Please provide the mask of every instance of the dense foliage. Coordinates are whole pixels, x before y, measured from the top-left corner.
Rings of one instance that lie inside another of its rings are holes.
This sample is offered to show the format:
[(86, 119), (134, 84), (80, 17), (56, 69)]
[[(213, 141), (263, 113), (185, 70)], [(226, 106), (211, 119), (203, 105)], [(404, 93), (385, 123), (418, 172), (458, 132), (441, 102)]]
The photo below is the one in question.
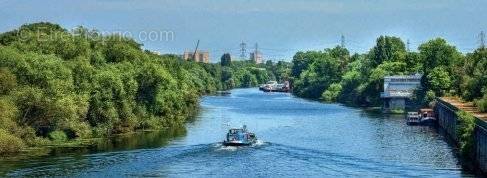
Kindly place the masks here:
[(0, 152), (17, 151), (25, 145), (35, 145), (54, 142), (62, 142), (68, 139), (95, 137), (128, 132), (138, 129), (155, 129), (180, 125), (197, 110), (199, 97), (217, 90), (255, 86), (270, 79), (267, 69), (247, 61), (237, 62), (223, 66), (219, 64), (207, 64), (184, 61), (176, 55), (158, 55), (141, 49), (141, 45), (131, 39), (115, 35), (102, 36), (96, 31), (80, 27), (70, 32), (57, 25), (49, 23), (36, 23), (23, 26), (16, 30), (0, 34)]
[(481, 110), (487, 111), (487, 49), (483, 48), (478, 49), (471, 53), (463, 55), (453, 46), (449, 44), (443, 39), (437, 38), (420, 45), (417, 52), (407, 52), (402, 40), (396, 37), (382, 36), (377, 39), (375, 46), (367, 54), (354, 54), (350, 56), (348, 50), (339, 46), (321, 51), (298, 52), (294, 55), (291, 75), (294, 81), (294, 93), (299, 96), (315, 99), (321, 99), (328, 102), (341, 102), (355, 105), (376, 106), (380, 105), (379, 94), (382, 90), (384, 76), (393, 75), (410, 75), (418, 73), (423, 75), (421, 90), (417, 91), (416, 100), (423, 105), (427, 104), (436, 96), (454, 95), (461, 96), (468, 101), (474, 100)]
[(275, 80), (281, 82), (289, 79), (290, 68), (291, 64), (287, 62), (280, 61), (275, 64), (270, 60), (265, 63), (267, 64), (256, 64), (251, 60), (245, 60), (231, 61), (231, 58), (229, 54), (224, 54), (221, 58), (221, 80), (223, 83), (223, 90), (230, 89), (236, 87), (240, 88), (245, 87), (253, 87), (271, 80)]
[(457, 133), (458, 135), (459, 145), (460, 151), (462, 155), (467, 157), (471, 155), (473, 153), (474, 143), (474, 138), (475, 120), (474, 116), (464, 111), (458, 111), (456, 114), (459, 120)]

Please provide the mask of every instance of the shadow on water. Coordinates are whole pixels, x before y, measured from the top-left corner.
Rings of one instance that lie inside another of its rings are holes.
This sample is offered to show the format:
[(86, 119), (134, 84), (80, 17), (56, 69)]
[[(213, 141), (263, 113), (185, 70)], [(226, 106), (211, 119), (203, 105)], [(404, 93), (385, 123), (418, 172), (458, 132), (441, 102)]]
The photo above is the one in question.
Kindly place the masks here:
[(144, 149), (157, 148), (165, 146), (171, 141), (178, 138), (186, 136), (186, 131), (185, 127), (176, 127), (163, 130), (155, 131), (142, 131), (131, 134), (115, 136), (115, 137), (108, 139), (104, 139), (96, 144), (87, 148), (90, 153), (101, 152), (105, 152), (120, 151), (138, 149)]
[(46, 148), (42, 148), (12, 156), (5, 156), (0, 158), (0, 176), (5, 174), (10, 170), (20, 169), (38, 166), (33, 164), (48, 164), (55, 163), (62, 159), (66, 161), (80, 162), (84, 159), (83, 155), (110, 152), (116, 152), (139, 149), (152, 149), (167, 146), (171, 141), (186, 136), (186, 127), (175, 127), (162, 130), (143, 131), (127, 134), (116, 135), (112, 137), (104, 139), (93, 139), (93, 144), (88, 146), (78, 147), (66, 147)]

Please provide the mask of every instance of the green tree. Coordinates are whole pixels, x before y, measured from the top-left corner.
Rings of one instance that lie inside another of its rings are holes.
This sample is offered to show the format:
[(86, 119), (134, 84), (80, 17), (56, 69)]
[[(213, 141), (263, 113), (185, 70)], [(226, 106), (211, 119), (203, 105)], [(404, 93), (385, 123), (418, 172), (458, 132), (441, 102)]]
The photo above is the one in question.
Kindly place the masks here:
[(309, 51), (307, 52), (297, 52), (293, 57), (292, 64), (293, 62), (291, 73), (294, 78), (298, 78), (304, 70), (305, 70), (314, 62), (313, 60), (317, 58), (323, 54), (320, 52), (313, 51)]
[(441, 77), (437, 75), (441, 73), (437, 72), (440, 68), (434, 71), (435, 68), (440, 67), (445, 72), (442, 73), (451, 77), (450, 79), (449, 88), (445, 88), (439, 89), (438, 86), (432, 86), (434, 81), (428, 80), (424, 80), (423, 84), (425, 88), (437, 87), (434, 89), (436, 94), (442, 94), (438, 96), (441, 96), (447, 92), (452, 89), (458, 89), (460, 88), (459, 84), (461, 80), (459, 76), (454, 75), (454, 69), (456, 64), (461, 61), (462, 56), (456, 49), (454, 46), (448, 44), (445, 39), (437, 38), (424, 43), (419, 46), (420, 55), (422, 59), (423, 63), (422, 65), (424, 76), (430, 76), (430, 73), (435, 72), (434, 76)]
[(460, 67), (457, 67), (464, 71), (463, 73), (457, 72), (461, 75), (462, 73), (461, 79), (463, 81), (461, 85), (462, 93), (463, 98), (470, 101), (476, 98), (482, 97), (485, 92), (483, 91), (487, 91), (487, 48), (480, 48), (469, 54), (468, 53), (465, 59), (464, 66)]
[(221, 60), (221, 66), (230, 66), (231, 64), (231, 55), (228, 53), (226, 53), (222, 55)]
[(7, 94), (14, 89), (17, 85), (17, 83), (16, 76), (10, 72), (7, 68), (0, 68), (0, 95)]
[(371, 50), (370, 55), (373, 62), (374, 67), (379, 65), (383, 62), (385, 61), (400, 62), (405, 60), (406, 52), (405, 45), (400, 38), (396, 37), (385, 36), (381, 36), (377, 39), (376, 44), (376, 46)]
[(445, 69), (444, 67), (436, 67), (427, 75), (427, 79), (429, 84), (429, 89), (430, 89), (434, 92), (436, 96), (443, 96), (450, 89), (452, 84), (452, 80), (449, 74)]
[(419, 53), (422, 59), (423, 63), (423, 72), (427, 75), (434, 68), (444, 66), (447, 72), (451, 72), (453, 65), (460, 59), (461, 55), (454, 46), (448, 44), (443, 38), (437, 38), (420, 45), (418, 49), (419, 49), (420, 53)]
[(319, 98), (325, 89), (329, 87), (331, 84), (339, 81), (341, 76), (341, 72), (339, 59), (331, 57), (328, 53), (321, 53), (321, 56), (311, 59), (314, 61), (306, 70), (302, 72), (298, 79), (295, 82), (294, 86), (297, 92), (296, 94), (303, 97), (312, 98)]
[(332, 57), (338, 59), (340, 62), (340, 66), (342, 70), (345, 70), (345, 68), (348, 64), (350, 61), (350, 55), (349, 51), (345, 48), (340, 46), (337, 46), (331, 49), (327, 49), (327, 51), (331, 56)]
[(326, 102), (336, 102), (342, 90), (342, 86), (338, 83), (333, 83), (324, 91), (321, 97), (321, 101), (322, 100)]

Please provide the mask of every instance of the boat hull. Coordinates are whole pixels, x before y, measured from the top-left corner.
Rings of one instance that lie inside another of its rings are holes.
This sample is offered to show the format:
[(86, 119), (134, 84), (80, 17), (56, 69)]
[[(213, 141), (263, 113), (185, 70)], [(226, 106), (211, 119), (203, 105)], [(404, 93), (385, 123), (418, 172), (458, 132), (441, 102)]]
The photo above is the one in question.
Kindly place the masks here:
[(227, 142), (223, 142), (223, 145), (226, 146), (249, 146), (253, 143), (241, 143)]
[(249, 146), (257, 142), (255, 141), (257, 140), (253, 140), (248, 142), (232, 141), (224, 141), (221, 143), (225, 146)]

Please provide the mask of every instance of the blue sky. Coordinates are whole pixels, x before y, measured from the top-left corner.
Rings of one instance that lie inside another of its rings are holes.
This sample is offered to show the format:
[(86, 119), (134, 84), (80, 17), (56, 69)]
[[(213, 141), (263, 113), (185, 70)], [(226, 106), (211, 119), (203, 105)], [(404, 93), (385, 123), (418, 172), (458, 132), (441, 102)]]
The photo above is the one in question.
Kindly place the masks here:
[[(201, 40), (200, 45), (201, 49), (210, 51), (211, 58), (218, 59), (223, 52), (229, 52), (233, 55), (239, 55), (239, 43), (245, 41), (250, 51), (256, 42), (266, 58), (277, 59), (289, 59), (297, 50), (314, 50), (332, 47), (339, 44), (341, 33), (345, 36), (347, 47), (353, 52), (366, 52), (373, 46), (376, 38), (380, 35), (391, 35), (410, 40), (412, 50), (416, 49), (418, 45), (434, 37), (443, 37), (463, 52), (470, 51), (479, 46), (478, 35), (481, 30), (487, 31), (487, 1), (467, 0), (368, 0), (333, 0), (329, 1), (319, 0), (298, 1), (284, 0), (194, 0), (86, 0), (82, 1), (22, 0), (0, 0), (0, 32), (8, 31), (27, 23), (42, 21), (58, 23), (69, 29), (80, 25), (106, 32), (129, 32), (138, 40), (144, 44), (144, 48), (165, 53), (181, 53), (194, 47), (197, 40)], [(144, 40), (137, 37), (142, 32), (152, 31), (172, 32), (174, 40)]]

